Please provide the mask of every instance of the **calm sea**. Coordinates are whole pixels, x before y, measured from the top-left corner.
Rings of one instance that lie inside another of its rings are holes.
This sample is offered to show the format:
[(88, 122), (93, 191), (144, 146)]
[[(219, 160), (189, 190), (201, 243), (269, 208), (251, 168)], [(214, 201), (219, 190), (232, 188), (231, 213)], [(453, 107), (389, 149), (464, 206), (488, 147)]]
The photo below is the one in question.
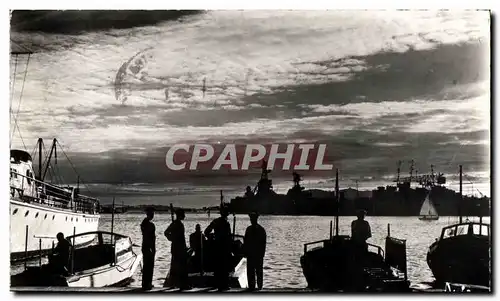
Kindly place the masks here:
[[(329, 238), (329, 226), (331, 218), (327, 217), (305, 216), (298, 217), (292, 216), (262, 216), (259, 220), (261, 224), (266, 230), (268, 238), (264, 266), (264, 286), (271, 288), (303, 288), (307, 285), (300, 266), (300, 257), (303, 253), (303, 243)], [(409, 278), (413, 286), (425, 287), (435, 280), (425, 260), (428, 247), (439, 235), (442, 227), (458, 221), (458, 217), (442, 217), (437, 221), (421, 221), (416, 217), (366, 217), (372, 228), (372, 237), (369, 242), (384, 247), (384, 240), (387, 234), (387, 224), (391, 224), (391, 236), (407, 240), (407, 254)], [(157, 231), (157, 255), (155, 263), (153, 285), (161, 287), (170, 267), (170, 243), (163, 234), (171, 219), (170, 214), (156, 214), (154, 221)], [(140, 224), (144, 217), (141, 213), (115, 215), (114, 230), (116, 232), (130, 235), (134, 243), (141, 245), (141, 237)], [(189, 234), (193, 232), (196, 224), (200, 224), (203, 229), (209, 225), (210, 221), (219, 216), (213, 213), (210, 218), (205, 214), (188, 214), (185, 220), (186, 237), (187, 242)], [(236, 234), (243, 234), (246, 228), (250, 223), (247, 215), (236, 215)], [(340, 234), (350, 234), (350, 222), (356, 217), (340, 217)], [(100, 228), (104, 230), (111, 230), (111, 216), (104, 214)], [(133, 286), (138, 286), (141, 282), (141, 271), (137, 272)], [(491, 218), (484, 218), (488, 223)], [(139, 253), (141, 248), (136, 248)]]
[[(267, 231), (267, 248), (264, 261), (264, 286), (270, 288), (305, 288), (307, 284), (300, 266), (300, 257), (303, 253), (303, 244), (314, 241), (329, 238), (329, 225), (332, 218), (312, 216), (261, 216), (258, 221)], [(458, 221), (458, 217), (442, 217), (437, 221), (421, 221), (416, 217), (367, 217), (372, 229), (372, 238), (368, 242), (384, 247), (384, 240), (387, 234), (387, 225), (391, 224), (391, 236), (407, 240), (408, 275), (413, 287), (427, 288), (431, 286), (434, 279), (425, 259), (427, 250), (431, 243), (440, 235), (442, 227)], [(157, 231), (157, 253), (155, 262), (153, 284), (158, 287), (162, 285), (170, 267), (170, 243), (163, 234), (171, 219), (170, 214), (159, 213), (155, 215), (154, 221)], [(115, 215), (114, 232), (129, 235), (135, 244), (140, 245), (142, 240), (140, 228), (140, 224), (144, 218), (143, 214), (128, 213)], [(185, 221), (187, 243), (189, 234), (193, 232), (196, 224), (200, 224), (203, 229), (209, 225), (210, 221), (219, 216), (213, 213), (210, 218), (205, 214), (187, 214)], [(244, 215), (236, 215), (236, 233), (243, 235), (246, 227), (250, 224), (248, 216)], [(340, 234), (350, 234), (350, 222), (356, 217), (340, 217)], [(111, 215), (102, 215), (100, 230), (111, 231)], [(140, 268), (134, 278), (133, 286), (140, 286), (142, 274)], [(11, 266), (11, 274), (16, 274), (22, 270), (22, 265)], [(491, 218), (485, 217), (484, 221), (489, 223)], [(135, 251), (140, 253), (140, 248), (136, 247)], [(34, 260), (32, 264), (36, 264), (39, 260)], [(231, 224), (234, 217), (230, 216)], [(479, 218), (469, 218), (474, 221)]]

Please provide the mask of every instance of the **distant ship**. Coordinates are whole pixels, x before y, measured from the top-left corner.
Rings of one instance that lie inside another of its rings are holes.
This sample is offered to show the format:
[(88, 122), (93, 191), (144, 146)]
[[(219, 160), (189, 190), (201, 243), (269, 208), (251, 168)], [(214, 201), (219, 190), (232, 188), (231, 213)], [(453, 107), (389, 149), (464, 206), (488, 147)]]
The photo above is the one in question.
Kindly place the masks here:
[[(458, 216), (456, 201), (461, 198), (459, 193), (445, 187), (446, 179), (442, 173), (435, 174), (431, 164), (431, 174), (413, 175), (413, 160), (411, 164), (409, 177), (400, 177), (400, 161), (398, 165), (397, 179), (395, 179), (396, 185), (381, 186), (371, 191), (361, 191), (351, 188), (340, 190), (339, 196), (342, 201), (339, 210), (339, 216), (354, 216), (359, 209), (365, 210), (371, 216), (421, 216), (422, 202), (430, 193), (435, 214), (431, 210), (431, 215), (426, 217), (433, 219), (440, 216)], [(234, 213), (245, 214), (254, 211), (258, 211), (262, 214), (273, 215), (307, 215), (326, 216), (335, 214), (335, 200), (336, 196), (334, 191), (320, 190), (307, 190), (300, 185), (301, 176), (294, 171), (293, 176), (293, 185), (286, 194), (278, 194), (273, 190), (272, 181), (269, 177), (270, 170), (267, 170), (267, 163), (263, 161), (261, 176), (255, 188), (247, 187), (244, 196), (237, 196), (230, 201), (230, 205)], [(475, 196), (464, 196), (462, 212), (465, 215), (476, 216), (481, 215), (490, 216), (489, 198), (484, 196), (480, 198)], [(415, 188), (411, 187), (412, 182), (420, 185)]]
[(335, 192), (323, 191), (321, 196), (313, 196), (311, 191), (306, 190), (300, 184), (301, 178), (299, 174), (293, 173), (294, 186), (288, 191), (286, 195), (276, 193), (273, 189), (272, 182), (269, 178), (270, 170), (267, 169), (267, 162), (263, 160), (261, 177), (253, 191), (248, 185), (244, 196), (231, 199), (230, 204), (231, 210), (236, 213), (248, 213), (253, 211), (257, 211), (261, 214), (276, 215), (333, 215), (335, 208)]

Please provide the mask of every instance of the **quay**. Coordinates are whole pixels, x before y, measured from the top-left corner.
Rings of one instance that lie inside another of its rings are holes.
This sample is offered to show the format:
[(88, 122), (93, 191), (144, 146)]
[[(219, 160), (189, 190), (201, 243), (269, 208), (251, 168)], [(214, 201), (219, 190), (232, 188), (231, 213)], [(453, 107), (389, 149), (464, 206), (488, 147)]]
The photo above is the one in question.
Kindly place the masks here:
[[(317, 290), (303, 288), (305, 289), (295, 288), (265, 288), (259, 291), (255, 291), (249, 292), (245, 289), (237, 288), (232, 288), (223, 292), (218, 292), (216, 288), (209, 287), (203, 288), (195, 288), (182, 291), (177, 288), (172, 288), (156, 287), (150, 290), (146, 291), (139, 287), (102, 287), (98, 288), (84, 287), (11, 287), (11, 291), (18, 294), (29, 293), (80, 293), (127, 293), (131, 294), (172, 293), (219, 293), (223, 294), (232, 293), (250, 293), (254, 294), (265, 293), (324, 293)], [(445, 292), (441, 289), (413, 289), (413, 292), (425, 292), (432, 293)]]

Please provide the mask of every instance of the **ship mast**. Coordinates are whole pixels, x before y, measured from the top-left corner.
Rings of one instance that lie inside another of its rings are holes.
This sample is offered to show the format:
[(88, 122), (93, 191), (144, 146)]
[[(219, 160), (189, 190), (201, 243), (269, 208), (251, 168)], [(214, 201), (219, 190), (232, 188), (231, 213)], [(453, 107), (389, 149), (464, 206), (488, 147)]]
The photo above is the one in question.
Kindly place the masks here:
[(338, 169), (336, 169), (336, 174), (335, 189), (336, 201), (337, 205), (335, 219), (335, 235), (338, 236), (339, 234), (339, 217), (340, 201), (339, 188)]
[[(28, 66), (30, 61), (30, 57), (34, 53), (27, 48), (17, 43), (10, 39), (11, 43), (11, 47), (10, 55), (15, 57), (14, 66), (14, 73), (12, 77), (10, 101), (10, 119), (9, 119), (12, 129), (12, 135), (9, 130), (10, 142), (10, 147), (12, 146), (14, 135), (17, 128), (18, 133), (25, 149), (26, 150), (26, 146), (22, 137), (17, 118), (19, 114), (20, 106), (23, 95), (26, 78), (28, 71)], [(16, 74), (18, 63), (18, 59), (20, 55), (27, 55), (23, 79), (20, 93), (18, 106), (16, 112), (13, 111), (12, 104), (14, 97), (15, 89), (17, 74)], [(15, 124), (12, 127), (12, 118)], [(17, 50), (12, 50), (13, 47)]]
[(410, 163), (410, 170), (409, 175), (410, 173), (410, 180), (409, 178), (410, 186), (412, 181), (413, 176), (414, 166), (414, 160), (411, 160)]
[(397, 184), (401, 183), (400, 182), (400, 178), (401, 166), (402, 163), (401, 160), (398, 161), (397, 170)]
[(459, 191), (460, 196), (459, 199), (458, 211), (459, 217), (459, 223), (462, 223), (462, 217), (461, 208), (463, 195), (462, 192), (462, 165), (459, 165), (459, 184), (460, 182)]

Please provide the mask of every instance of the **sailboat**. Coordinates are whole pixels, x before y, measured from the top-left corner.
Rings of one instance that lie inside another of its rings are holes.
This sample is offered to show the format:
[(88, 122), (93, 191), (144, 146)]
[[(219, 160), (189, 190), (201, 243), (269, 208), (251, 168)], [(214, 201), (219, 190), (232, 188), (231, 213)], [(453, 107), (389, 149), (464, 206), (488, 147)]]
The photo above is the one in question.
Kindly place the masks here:
[[(427, 263), (438, 283), (453, 283), (479, 285), (487, 288), (490, 287), (491, 277), (491, 262), (490, 258), (491, 244), (491, 228), (489, 224), (483, 223), (481, 215), (479, 223), (467, 220), (463, 223), (461, 212), (461, 205), (459, 202), (459, 223), (446, 226), (442, 230), (440, 236), (429, 248), (427, 255)], [(462, 167), (460, 164), (460, 200), (462, 197)]]
[(439, 216), (435, 207), (431, 199), (430, 198), (430, 192), (429, 192), (426, 197), (421, 207), (419, 219), (422, 220), (428, 220), (426, 221), (433, 220), (438, 220)]

